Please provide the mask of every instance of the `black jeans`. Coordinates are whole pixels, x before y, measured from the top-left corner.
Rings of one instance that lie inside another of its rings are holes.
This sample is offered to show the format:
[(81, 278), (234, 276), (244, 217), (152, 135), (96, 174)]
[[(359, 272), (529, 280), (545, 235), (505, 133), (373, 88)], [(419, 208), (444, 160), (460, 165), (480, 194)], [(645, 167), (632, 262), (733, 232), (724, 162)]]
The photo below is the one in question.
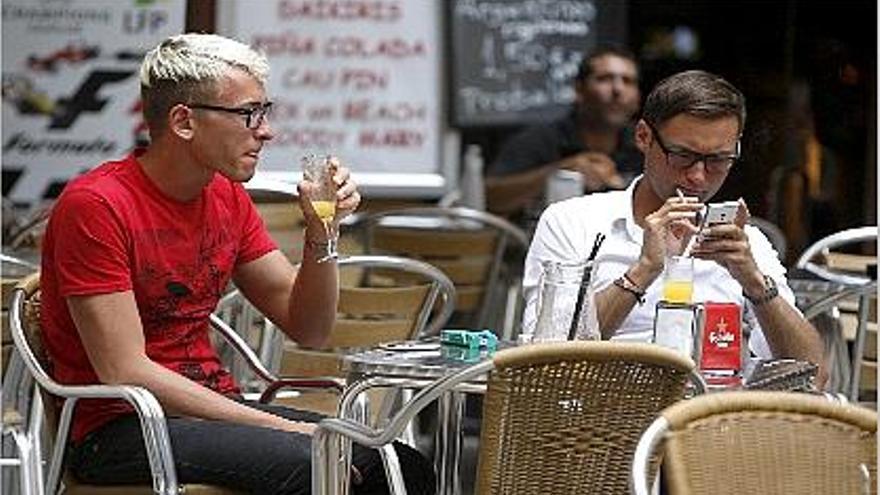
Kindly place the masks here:
[[(179, 482), (215, 484), (257, 494), (309, 494), (311, 489), (311, 436), (233, 423), (175, 417), (166, 417)], [(69, 451), (69, 466), (79, 479), (90, 484), (150, 484), (151, 477), (138, 417), (133, 413), (111, 422), (90, 434)], [(409, 495), (434, 494), (435, 478), (432, 465), (417, 451), (405, 445), (395, 444)], [(353, 463), (363, 478), (360, 483), (353, 483), (353, 493), (359, 495), (388, 493), (384, 470), (378, 451), (354, 444), (352, 451)], [(318, 422), (323, 417), (317, 414), (274, 405), (244, 402), (249, 406), (297, 421)]]

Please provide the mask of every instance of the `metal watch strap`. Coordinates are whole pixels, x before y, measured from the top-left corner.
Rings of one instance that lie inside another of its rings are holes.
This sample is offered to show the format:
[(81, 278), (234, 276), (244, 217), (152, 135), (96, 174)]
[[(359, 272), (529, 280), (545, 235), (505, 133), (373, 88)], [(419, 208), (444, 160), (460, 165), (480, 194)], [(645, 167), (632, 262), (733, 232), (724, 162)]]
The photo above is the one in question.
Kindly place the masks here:
[(776, 298), (779, 294), (778, 286), (773, 278), (767, 275), (764, 275), (765, 289), (759, 296), (753, 297), (743, 291), (743, 296), (755, 307), (762, 305)]

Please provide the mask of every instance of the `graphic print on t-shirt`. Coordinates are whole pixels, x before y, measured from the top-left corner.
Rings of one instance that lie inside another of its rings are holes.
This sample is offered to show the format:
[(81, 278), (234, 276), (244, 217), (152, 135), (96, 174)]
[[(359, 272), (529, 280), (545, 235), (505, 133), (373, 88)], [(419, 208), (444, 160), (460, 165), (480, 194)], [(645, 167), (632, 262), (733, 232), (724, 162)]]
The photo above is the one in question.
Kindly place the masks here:
[(146, 332), (161, 334), (188, 320), (205, 320), (214, 309), (226, 286), (235, 256), (235, 249), (225, 229), (202, 228), (194, 236), (180, 229), (148, 230), (134, 233), (136, 249), (140, 250), (139, 264), (134, 275), (135, 293), (143, 295), (138, 302)]

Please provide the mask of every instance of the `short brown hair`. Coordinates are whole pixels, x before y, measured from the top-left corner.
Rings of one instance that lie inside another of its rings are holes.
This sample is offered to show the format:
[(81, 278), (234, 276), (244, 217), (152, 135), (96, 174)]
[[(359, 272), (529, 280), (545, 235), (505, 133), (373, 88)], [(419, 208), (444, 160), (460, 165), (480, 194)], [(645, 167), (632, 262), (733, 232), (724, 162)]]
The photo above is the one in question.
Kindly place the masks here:
[(736, 117), (739, 124), (739, 133), (742, 133), (746, 118), (745, 97), (738, 89), (722, 77), (700, 70), (690, 70), (669, 76), (656, 85), (645, 100), (642, 118), (651, 124), (657, 126), (680, 114), (685, 114), (708, 119), (730, 116)]
[(593, 68), (592, 65), (593, 61), (606, 56), (614, 56), (625, 59), (631, 62), (638, 68), (638, 63), (634, 54), (625, 47), (613, 45), (603, 45), (590, 52), (590, 54), (581, 60), (575, 81), (581, 82), (588, 78), (592, 73)]

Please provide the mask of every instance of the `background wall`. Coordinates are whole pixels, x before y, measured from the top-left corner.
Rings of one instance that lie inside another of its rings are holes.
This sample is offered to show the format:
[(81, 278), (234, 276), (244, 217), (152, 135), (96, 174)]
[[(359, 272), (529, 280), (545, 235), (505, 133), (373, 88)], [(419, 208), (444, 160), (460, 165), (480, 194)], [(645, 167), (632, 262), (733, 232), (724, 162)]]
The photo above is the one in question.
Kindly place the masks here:
[[(641, 85), (644, 93), (663, 76), (687, 68), (701, 68), (719, 73), (739, 86), (747, 96), (749, 115), (744, 143), (744, 155), (721, 194), (726, 197), (745, 196), (756, 214), (774, 218), (786, 205), (772, 185), (772, 172), (790, 170), (799, 159), (798, 129), (808, 128), (821, 145), (825, 157), (832, 157), (836, 177), (824, 184), (822, 193), (830, 197), (832, 225), (819, 228), (836, 228), (876, 222), (876, 114), (877, 6), (873, 0), (824, 0), (807, 2), (791, 0), (742, 1), (679, 0), (675, 1), (638, 0), (616, 1), (594, 0), (599, 12), (590, 34), (599, 43), (613, 40), (627, 45), (638, 55), (642, 68)], [(487, 162), (493, 159), (501, 143), (520, 127), (519, 123), (473, 125), (457, 125), (447, 111), (442, 124), (462, 141), (451, 149), (452, 155), (472, 143), (481, 145)], [(4, 90), (3, 193), (5, 200), (21, 178), (23, 167), (46, 167), (45, 160), (26, 163), (11, 156), (9, 119), (21, 115), (9, 110), (16, 102)], [(451, 57), (451, 0), (443, 0), (438, 12), (441, 32), (447, 37), (440, 62), (443, 105), (449, 105), (454, 61)], [(214, 0), (186, 0), (185, 30), (208, 32), (218, 30), (218, 2)], [(584, 4), (584, 0), (557, 1), (525, 0), (520, 4), (545, 8)], [(140, 10), (154, 10), (174, 3), (131, 0), (117, 2)], [(37, 199), (58, 194), (64, 181), (56, 181), (44, 188)], [(496, 8), (510, 4), (485, 0), (457, 0), (460, 5), (494, 4)], [(7, 23), (3, 31), (4, 47), (13, 46)], [(11, 20), (10, 2), (3, 2), (4, 24)], [(312, 0), (288, 0), (291, 5), (305, 6), (319, 3)], [(22, 2), (34, 6), (57, 5), (51, 1)], [(9, 74), (4, 67), (4, 87)], [(451, 155), (453, 166), (459, 158)], [(384, 0), (388, 5), (400, 0)]]

